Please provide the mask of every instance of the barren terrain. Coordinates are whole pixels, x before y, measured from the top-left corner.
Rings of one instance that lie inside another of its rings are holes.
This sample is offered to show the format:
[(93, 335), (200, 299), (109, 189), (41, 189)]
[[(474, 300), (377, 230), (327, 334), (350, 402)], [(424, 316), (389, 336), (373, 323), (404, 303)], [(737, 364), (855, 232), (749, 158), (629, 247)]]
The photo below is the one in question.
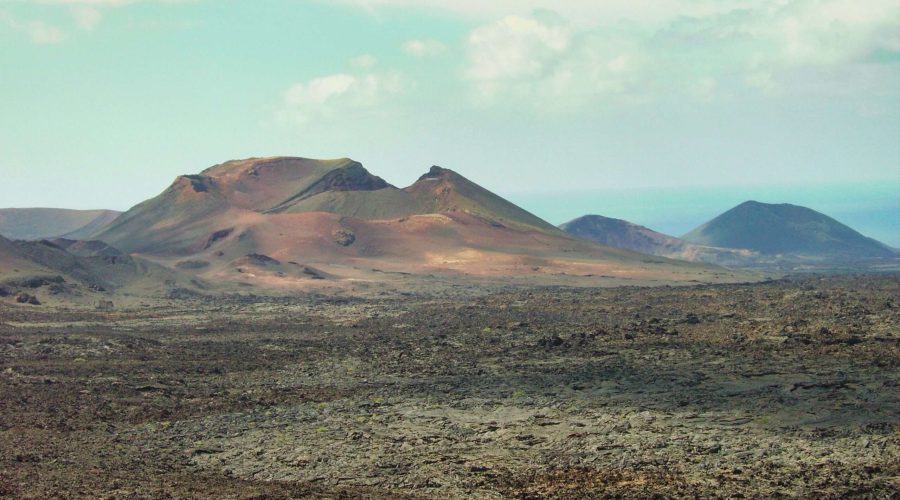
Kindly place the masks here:
[(201, 299), (112, 312), (0, 303), (0, 497), (257, 497), (570, 498), (603, 496), (894, 497), (900, 486), (900, 276), (859, 277), (805, 277), (763, 283), (669, 288), (518, 288), (464, 296), (391, 296), (379, 299), (332, 298), (310, 295), (276, 299), (246, 298)]

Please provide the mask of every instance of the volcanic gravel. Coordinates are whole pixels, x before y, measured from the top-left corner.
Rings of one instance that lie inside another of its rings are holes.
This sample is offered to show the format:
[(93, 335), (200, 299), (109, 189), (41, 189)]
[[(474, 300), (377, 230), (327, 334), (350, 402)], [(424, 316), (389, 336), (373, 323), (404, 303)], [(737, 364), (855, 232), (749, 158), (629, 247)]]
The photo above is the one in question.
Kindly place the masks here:
[(330, 497), (459, 498), (729, 497), (897, 498), (900, 482), (900, 276), (876, 276), (808, 276), (756, 284), (683, 287), (583, 289), (519, 289), (474, 297), (328, 300), (313, 296), (269, 301), (264, 298), (184, 301), (183, 305), (108, 312), (0, 304), (0, 497), (173, 497), (266, 498)]

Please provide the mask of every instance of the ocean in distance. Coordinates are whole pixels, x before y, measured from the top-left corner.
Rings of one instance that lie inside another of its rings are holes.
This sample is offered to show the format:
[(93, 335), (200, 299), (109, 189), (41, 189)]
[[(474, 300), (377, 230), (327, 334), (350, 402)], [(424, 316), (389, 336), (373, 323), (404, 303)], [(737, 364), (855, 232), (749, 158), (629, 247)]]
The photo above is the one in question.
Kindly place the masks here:
[(900, 179), (891, 181), (856, 183), (796, 185), (754, 186), (604, 189), (587, 191), (503, 193), (507, 199), (552, 223), (557, 225), (583, 215), (594, 214), (627, 220), (669, 235), (680, 236), (744, 201), (751, 200), (768, 203), (789, 203), (808, 207), (823, 213), (849, 226), (863, 234), (900, 249)]

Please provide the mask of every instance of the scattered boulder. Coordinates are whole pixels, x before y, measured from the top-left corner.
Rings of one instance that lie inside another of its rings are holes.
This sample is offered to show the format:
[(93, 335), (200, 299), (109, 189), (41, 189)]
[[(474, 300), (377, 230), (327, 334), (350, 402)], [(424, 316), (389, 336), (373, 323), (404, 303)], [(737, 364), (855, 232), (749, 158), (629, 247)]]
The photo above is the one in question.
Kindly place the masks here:
[(1, 287), (0, 288), (0, 297), (6, 297), (10, 295), (11, 293), (7, 288)]
[(203, 297), (203, 295), (195, 291), (188, 288), (181, 287), (177, 287), (169, 290), (166, 292), (165, 297), (166, 299), (175, 300), (186, 300), (199, 298)]
[(321, 271), (315, 268), (308, 266), (303, 265), (302, 270), (303, 274), (311, 279), (322, 280), (326, 279), (326, 275)]
[(542, 338), (538, 341), (538, 345), (544, 348), (549, 349), (562, 346), (566, 343), (562, 338), (554, 334), (555, 335), (546, 336)]
[(354, 233), (351, 230), (344, 228), (337, 230), (333, 232), (333, 237), (336, 244), (343, 246), (349, 246), (354, 243), (356, 238)]
[(273, 258), (263, 254), (252, 253), (245, 256), (247, 262), (252, 264), (264, 266), (268, 266), (270, 265), (274, 266), (281, 265), (279, 261)]
[(209, 248), (218, 241), (226, 238), (233, 232), (234, 228), (228, 228), (215, 231), (209, 236), (205, 245), (204, 250)]
[(41, 304), (37, 297), (33, 295), (26, 293), (21, 293), (16, 296), (16, 302), (22, 304), (39, 305)]
[(65, 282), (64, 278), (61, 276), (37, 276), (33, 277), (11, 280), (6, 283), (12, 286), (20, 288), (29, 288), (34, 289), (53, 284), (61, 284)]
[(206, 268), (211, 264), (209, 262), (201, 260), (186, 260), (176, 263), (175, 267), (179, 269), (186, 270), (196, 270)]

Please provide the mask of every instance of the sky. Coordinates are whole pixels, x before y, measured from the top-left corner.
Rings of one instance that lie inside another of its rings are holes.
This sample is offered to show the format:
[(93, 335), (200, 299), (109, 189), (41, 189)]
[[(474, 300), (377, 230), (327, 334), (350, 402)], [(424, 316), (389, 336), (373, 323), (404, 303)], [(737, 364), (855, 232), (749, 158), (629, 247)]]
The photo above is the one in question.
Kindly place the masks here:
[[(651, 213), (659, 193), (694, 193), (711, 201), (703, 217), (731, 208), (715, 193), (735, 193), (733, 198), (777, 197), (829, 206), (839, 203), (871, 204), (869, 185), (885, 203), (881, 220), (900, 219), (900, 3), (896, 0), (453, 0), (0, 0), (0, 206), (41, 206), (125, 209), (162, 191), (176, 177), (234, 158), (281, 155), (321, 158), (351, 157), (395, 185), (408, 185), (435, 163), (453, 169), (494, 191), (519, 201), (554, 223), (575, 207), (616, 217), (638, 212), (618, 209), (641, 200)], [(872, 230), (900, 246), (897, 223)], [(672, 215), (673, 206), (659, 206), (640, 223)]]

